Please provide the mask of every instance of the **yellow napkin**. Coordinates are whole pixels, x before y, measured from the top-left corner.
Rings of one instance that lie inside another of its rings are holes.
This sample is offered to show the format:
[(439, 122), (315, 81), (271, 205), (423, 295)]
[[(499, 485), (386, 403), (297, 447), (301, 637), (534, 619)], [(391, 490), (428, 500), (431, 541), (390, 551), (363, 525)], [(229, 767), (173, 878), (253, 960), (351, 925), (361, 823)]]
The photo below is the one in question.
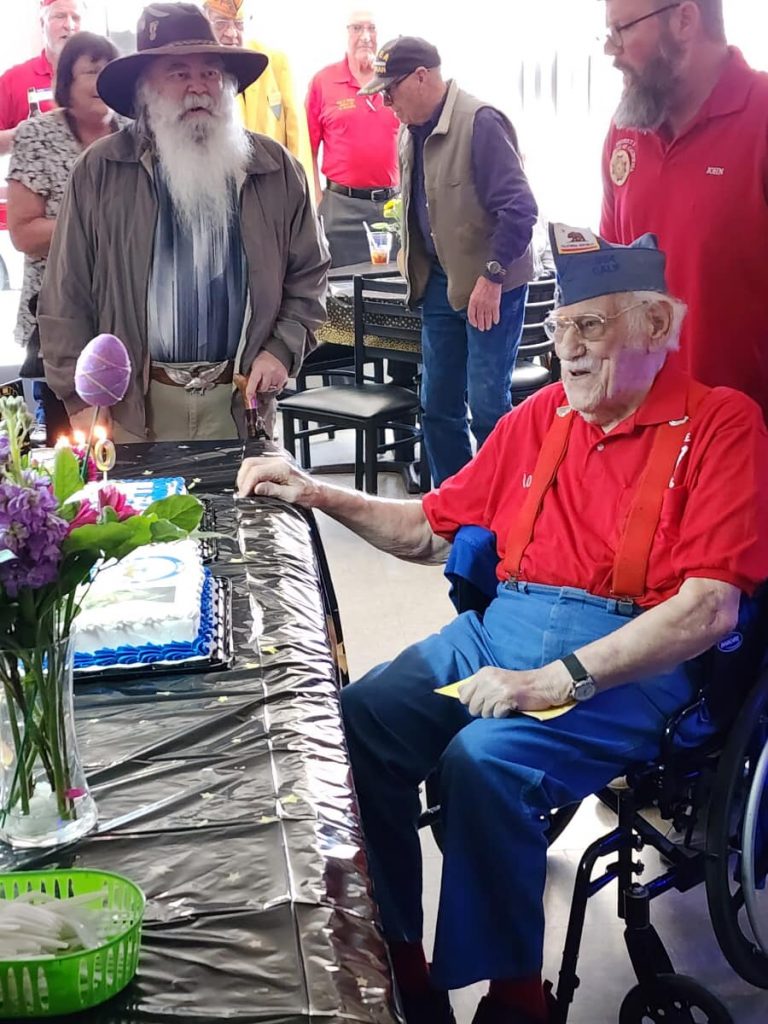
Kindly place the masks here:
[[(568, 712), (577, 703), (571, 700), (568, 704), (543, 710), (533, 711), (521, 711), (521, 713), (541, 721), (545, 721), (556, 718)], [(459, 688), (469, 680), (465, 679), (437, 689), (433, 692), (452, 698), (459, 699)]]

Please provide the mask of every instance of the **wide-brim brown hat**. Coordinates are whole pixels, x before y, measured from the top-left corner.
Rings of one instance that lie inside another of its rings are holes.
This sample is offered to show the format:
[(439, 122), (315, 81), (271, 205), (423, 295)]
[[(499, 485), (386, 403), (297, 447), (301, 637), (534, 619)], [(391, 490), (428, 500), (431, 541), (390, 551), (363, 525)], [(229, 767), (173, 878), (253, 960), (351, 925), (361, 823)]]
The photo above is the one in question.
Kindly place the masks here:
[(137, 29), (137, 52), (114, 60), (105, 66), (97, 80), (97, 90), (101, 98), (112, 110), (129, 118), (136, 117), (134, 108), (136, 84), (141, 74), (157, 57), (196, 54), (212, 54), (221, 59), (226, 73), (234, 77), (240, 93), (258, 79), (268, 65), (268, 56), (248, 49), (225, 47), (218, 43), (208, 20), (200, 9), (190, 3), (153, 3), (143, 10)]

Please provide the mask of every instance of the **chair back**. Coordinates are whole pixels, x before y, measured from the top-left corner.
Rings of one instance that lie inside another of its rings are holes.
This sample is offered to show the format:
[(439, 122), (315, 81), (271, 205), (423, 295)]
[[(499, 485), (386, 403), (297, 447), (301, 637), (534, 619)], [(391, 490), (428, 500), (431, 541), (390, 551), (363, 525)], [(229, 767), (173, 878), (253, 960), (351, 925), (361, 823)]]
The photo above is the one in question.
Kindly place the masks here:
[[(421, 319), (419, 314), (409, 310), (405, 302), (407, 287), (405, 281), (391, 278), (375, 279), (356, 275), (353, 280), (355, 359), (355, 379), (358, 384), (363, 381), (363, 365), (366, 358), (388, 356), (392, 358), (402, 358), (406, 354), (415, 362), (419, 360), (421, 341)], [(387, 341), (409, 342), (409, 349), (405, 354), (401, 347), (387, 345)], [(378, 342), (374, 346), (366, 342), (366, 337), (374, 336)]]

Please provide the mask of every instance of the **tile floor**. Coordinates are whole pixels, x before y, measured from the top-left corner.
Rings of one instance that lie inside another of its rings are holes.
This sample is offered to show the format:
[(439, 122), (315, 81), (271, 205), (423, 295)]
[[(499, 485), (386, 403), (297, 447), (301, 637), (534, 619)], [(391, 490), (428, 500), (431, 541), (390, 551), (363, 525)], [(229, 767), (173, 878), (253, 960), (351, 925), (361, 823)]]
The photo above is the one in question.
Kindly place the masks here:
[[(440, 568), (409, 565), (375, 550), (323, 515), (318, 516), (339, 601), (352, 678), (357, 678), (373, 665), (394, 655), (405, 646), (442, 626), (453, 613)], [(737, 1024), (766, 1024), (768, 1020), (768, 992), (753, 989), (736, 976), (722, 956), (712, 933), (703, 887), (684, 895), (671, 891), (653, 904), (652, 917), (663, 938), (678, 972), (690, 974), (706, 984), (729, 1008)], [(621, 924), (615, 913), (615, 886), (610, 886), (590, 902), (580, 964), (582, 983), (571, 1010), (570, 1024), (615, 1024), (623, 996), (635, 982), (624, 946)], [(550, 852), (546, 901), (547, 923), (544, 976), (556, 980), (576, 866), (583, 851), (594, 838), (614, 827), (610, 812), (595, 801), (588, 801)], [(425, 903), (429, 948), (440, 882), (441, 856), (430, 835), (424, 833)], [(351, 459), (351, 441), (338, 434), (336, 442), (312, 441), (315, 465)], [(458, 1024), (469, 1024), (484, 986), (476, 985), (452, 994)], [(380, 477), (380, 490), (386, 497), (406, 497), (398, 477), (388, 474)], [(645, 857), (648, 876), (654, 870), (656, 857), (651, 851)], [(335, 483), (352, 486), (349, 478), (338, 476), (327, 478)]]

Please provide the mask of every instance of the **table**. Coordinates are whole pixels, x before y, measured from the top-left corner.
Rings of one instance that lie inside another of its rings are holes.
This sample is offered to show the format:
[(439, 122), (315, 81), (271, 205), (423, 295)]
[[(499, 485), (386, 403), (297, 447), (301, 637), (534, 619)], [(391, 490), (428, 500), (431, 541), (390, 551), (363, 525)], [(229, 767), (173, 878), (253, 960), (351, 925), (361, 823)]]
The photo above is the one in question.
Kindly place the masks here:
[[(77, 684), (76, 713), (81, 750), (101, 816), (99, 831), (74, 848), (48, 857), (47, 864), (115, 870), (140, 884), (148, 899), (139, 972), (134, 984), (104, 1007), (79, 1015), (77, 1024), (252, 1024), (300, 1024), (306, 1022), (393, 1024), (400, 1020), (392, 1000), (392, 983), (383, 942), (375, 925), (364, 851), (339, 714), (338, 685), (344, 674), (343, 647), (330, 578), (313, 521), (300, 511), (273, 499), (233, 500), (232, 487), (245, 447), (241, 442), (120, 446), (117, 475), (184, 475), (193, 492), (213, 503), (217, 530), (224, 534), (213, 571), (232, 580), (236, 663), (230, 671), (142, 678), (134, 682)], [(40, 866), (40, 856), (2, 850), (0, 869)], [(281, 454), (273, 445), (248, 441), (247, 454)]]
[(356, 276), (368, 276), (377, 277), (394, 276), (401, 277), (401, 273), (395, 261), (391, 260), (388, 264), (375, 264), (367, 262), (331, 268), (328, 274), (329, 282), (350, 281)]

